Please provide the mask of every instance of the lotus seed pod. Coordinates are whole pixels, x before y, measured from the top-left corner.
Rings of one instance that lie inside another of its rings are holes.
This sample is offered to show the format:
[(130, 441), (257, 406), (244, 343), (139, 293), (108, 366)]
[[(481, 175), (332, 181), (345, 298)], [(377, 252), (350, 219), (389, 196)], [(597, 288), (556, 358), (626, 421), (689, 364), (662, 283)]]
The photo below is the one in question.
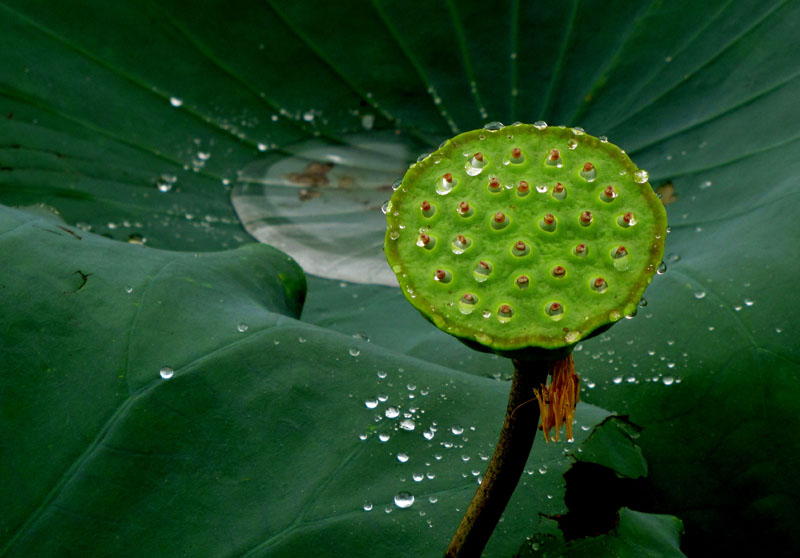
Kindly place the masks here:
[(579, 341), (604, 330), (624, 316), (632, 315), (663, 258), (667, 224), (665, 209), (640, 171), (619, 147), (570, 128), (519, 124), (500, 128), (471, 131), (446, 141), (436, 152), (412, 165), (402, 180), (403, 187), (392, 194), (385, 245), (386, 256), (408, 300), (435, 325), (474, 347), (519, 359), (552, 358), (557, 352), (566, 353)]

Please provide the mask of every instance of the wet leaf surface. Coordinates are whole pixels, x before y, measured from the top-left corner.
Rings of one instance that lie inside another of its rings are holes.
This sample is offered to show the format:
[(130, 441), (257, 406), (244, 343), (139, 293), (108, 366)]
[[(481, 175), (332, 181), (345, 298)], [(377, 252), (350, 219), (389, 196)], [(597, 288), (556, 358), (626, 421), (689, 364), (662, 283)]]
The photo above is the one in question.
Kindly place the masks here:
[[(688, 527), (683, 549), (690, 555), (759, 553), (765, 539), (792, 557), (800, 546), (795, 528), (800, 485), (788, 472), (797, 458), (798, 353), (795, 292), (798, 178), (800, 174), (798, 35), (799, 6), (786, 0), (638, 3), (579, 0), (551, 4), (458, 2), (397, 4), (379, 0), (321, 7), (289, 2), (218, 1), (189, 6), (184, 2), (84, 3), (5, 0), (0, 7), (0, 202), (6, 205), (48, 204), (59, 210), (69, 230), (147, 244), (120, 247), (120, 263), (155, 248), (193, 252), (225, 250), (252, 242), (229, 200), (234, 189), (254, 188), (251, 208), (265, 224), (286, 223), (283, 247), (300, 261), (317, 259), (313, 250), (335, 239), (339, 255), (315, 268), (338, 279), (312, 278), (302, 323), (263, 309), (300, 304), (261, 300), (258, 319), (292, 325), (280, 345), (242, 343), (235, 358), (194, 365), (203, 373), (183, 375), (173, 363), (174, 377), (133, 405), (135, 428), (124, 421), (106, 434), (126, 442), (165, 427), (178, 459), (158, 470), (138, 466), (137, 443), (60, 486), (57, 481), (107, 424), (119, 386), (119, 362), (106, 349), (130, 334), (127, 324), (109, 328), (108, 320), (130, 315), (116, 293), (93, 300), (101, 320), (89, 336), (76, 326), (51, 324), (47, 296), (82, 297), (99, 277), (81, 266), (50, 278), (46, 260), (27, 259), (2, 319), (28, 315), (12, 331), (14, 366), (3, 360), (4, 389), (23, 390), (12, 402), (43, 388), (28, 373), (52, 368), (48, 404), (23, 404), (1, 421), (14, 459), (7, 459), (4, 533), (15, 532), (13, 546), (34, 540), (15, 535), (26, 521), (67, 523), (34, 554), (48, 555), (59, 545), (114, 545), (112, 535), (158, 533), (166, 548), (195, 552), (211, 532), (233, 543), (225, 549), (251, 549), (292, 523), (292, 545), (326, 534), (350, 555), (379, 538), (396, 554), (409, 541), (445, 540), (471, 494), (468, 488), (453, 491), (446, 516), (429, 529), (417, 509), (380, 512), (397, 491), (397, 475), (375, 497), (371, 516), (345, 491), (324, 501), (359, 512), (345, 519), (284, 506), (277, 524), (244, 512), (215, 531), (194, 516), (251, 473), (222, 470), (257, 446), (269, 470), (285, 471), (306, 463), (314, 480), (305, 488), (262, 484), (262, 492), (241, 490), (236, 509), (261, 509), (272, 493), (299, 507), (297, 493), (313, 494), (336, 467), (315, 471), (310, 431), (328, 440), (339, 439), (338, 421), (372, 420), (362, 377), (375, 382), (378, 363), (393, 362), (443, 390), (450, 375), (462, 386), (435, 408), (458, 409), (458, 423), (478, 425), (489, 448), (507, 387), (490, 378), (510, 374), (509, 364), (469, 351), (428, 324), (392, 288), (340, 282), (342, 278), (380, 282), (381, 190), (391, 183), (389, 176), (368, 172), (364, 190), (315, 185), (324, 156), (297, 153), (311, 140), (373, 156), (390, 137), (408, 153), (405, 165), (452, 134), (481, 126), (487, 121), (544, 120), (610, 136), (663, 190), (671, 224), (666, 275), (656, 278), (637, 317), (584, 344), (575, 357), (587, 401), (628, 417), (642, 429), (638, 439), (657, 497), (654, 511), (680, 517)], [(173, 346), (189, 352), (233, 334), (243, 307), (233, 305), (230, 320), (203, 331), (169, 329), (176, 317), (154, 308), (154, 327)], [(502, 552), (511, 553), (541, 526), (528, 518), (501, 524)], [(294, 459), (282, 461), (282, 441), (298, 430), (280, 420), (297, 408), (306, 409)], [(274, 176), (311, 174), (292, 184), (264, 182), (272, 163), (301, 161)], [(524, 509), (558, 514), (558, 505), (531, 487)], [(172, 389), (168, 419), (148, 413), (148, 402)], [(193, 436), (208, 419), (237, 444)], [(31, 510), (64, 492), (83, 504), (44, 507), (40, 520)], [(263, 422), (227, 433), (226, 412)], [(160, 509), (143, 497), (167, 485), (174, 499)], [(154, 351), (142, 373), (155, 380), (165, 355)], [(319, 407), (331, 394), (350, 395), (361, 404)], [(227, 304), (192, 303), (220, 321)], [(181, 397), (183, 381), (212, 400)], [(118, 492), (94, 490), (94, 481), (109, 476)], [(302, 329), (309, 343), (282, 353)], [(227, 464), (218, 471), (196, 469), (216, 458)], [(362, 343), (358, 366), (348, 354), (352, 343)], [(57, 227), (51, 239), (79, 241)], [(181, 317), (183, 326), (198, 320), (199, 310)], [(224, 301), (241, 287), (219, 287)], [(112, 520), (98, 510), (128, 510)], [(183, 301), (183, 287), (162, 298)], [(42, 328), (52, 331), (53, 343), (42, 342)], [(31, 292), (43, 305), (27, 308)], [(303, 530), (308, 518), (327, 518)], [(17, 232), (39, 239), (29, 226)], [(365, 539), (342, 537), (362, 530)]]

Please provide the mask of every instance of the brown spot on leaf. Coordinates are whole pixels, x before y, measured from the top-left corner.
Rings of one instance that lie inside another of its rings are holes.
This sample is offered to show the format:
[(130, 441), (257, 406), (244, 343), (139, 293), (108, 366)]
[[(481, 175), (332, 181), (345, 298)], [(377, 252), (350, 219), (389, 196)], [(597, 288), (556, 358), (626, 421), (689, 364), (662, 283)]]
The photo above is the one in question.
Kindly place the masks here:
[(677, 195), (673, 184), (670, 180), (657, 188), (656, 192), (661, 195), (661, 201), (664, 206), (671, 204), (677, 200)]

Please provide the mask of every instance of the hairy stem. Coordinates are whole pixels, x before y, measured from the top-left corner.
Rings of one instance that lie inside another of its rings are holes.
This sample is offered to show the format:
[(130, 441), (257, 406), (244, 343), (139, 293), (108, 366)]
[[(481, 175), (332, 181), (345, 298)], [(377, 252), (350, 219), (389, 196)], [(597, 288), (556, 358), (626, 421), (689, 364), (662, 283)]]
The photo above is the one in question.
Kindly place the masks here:
[(535, 402), (533, 390), (546, 384), (548, 375), (558, 361), (514, 361), (514, 372), (506, 415), (495, 452), (482, 481), (449, 545), (445, 556), (451, 558), (463, 558), (480, 557), (518, 483), (530, 453), (540, 417), (539, 405)]

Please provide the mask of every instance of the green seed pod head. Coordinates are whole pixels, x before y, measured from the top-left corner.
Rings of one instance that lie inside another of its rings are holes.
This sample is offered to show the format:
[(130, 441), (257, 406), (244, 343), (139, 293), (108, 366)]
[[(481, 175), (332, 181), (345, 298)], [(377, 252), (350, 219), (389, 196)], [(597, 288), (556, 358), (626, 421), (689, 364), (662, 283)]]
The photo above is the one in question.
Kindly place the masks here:
[(429, 321), (473, 347), (517, 358), (551, 358), (568, 351), (579, 341), (604, 330), (623, 317), (634, 313), (643, 293), (662, 261), (667, 224), (665, 209), (647, 181), (647, 173), (637, 168), (621, 149), (578, 128), (548, 127), (545, 123), (490, 126), (456, 136), (410, 167), (388, 204), (385, 253), (406, 297)]

